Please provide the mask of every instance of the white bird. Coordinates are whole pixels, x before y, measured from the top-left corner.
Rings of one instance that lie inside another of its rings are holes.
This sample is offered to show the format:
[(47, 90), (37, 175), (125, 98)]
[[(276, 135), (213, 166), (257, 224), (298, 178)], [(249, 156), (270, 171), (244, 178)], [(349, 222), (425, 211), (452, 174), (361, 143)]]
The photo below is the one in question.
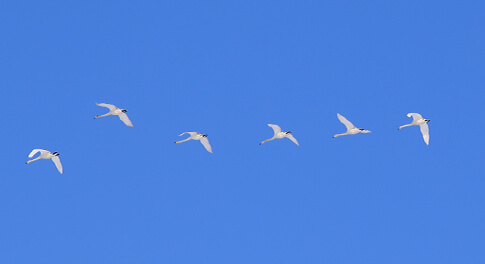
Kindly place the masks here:
[(209, 145), (208, 135), (206, 134), (201, 134), (197, 132), (185, 132), (179, 135), (180, 136), (181, 136), (185, 134), (190, 134), (190, 137), (184, 140), (174, 142), (176, 143), (176, 144), (188, 141), (189, 140), (199, 140), (208, 152), (212, 153), (212, 149), (210, 143)]
[(263, 141), (258, 145), (260, 145), (268, 141), (269, 141), (273, 140), (277, 138), (279, 139), (287, 137), (288, 138), (292, 141), (299, 146), (299, 144), (297, 140), (295, 139), (290, 131), (286, 132), (283, 132), (281, 128), (277, 125), (273, 124), (268, 124), (268, 126), (272, 128), (274, 132), (274, 134), (272, 138)]
[(31, 158), (38, 152), (40, 152), (40, 155), (38, 157), (31, 160), (29, 160), (25, 163), (27, 164), (40, 159), (51, 159), (55, 164), (58, 170), (61, 174), (63, 173), (63, 169), (62, 165), (58, 156), (60, 155), (59, 153), (55, 152), (51, 152), (46, 150), (40, 149), (35, 149), (29, 154), (29, 158)]
[(359, 133), (371, 133), (371, 131), (360, 128), (357, 128), (349, 121), (343, 116), (338, 113), (337, 112), (337, 116), (341, 123), (342, 123), (346, 126), (347, 130), (347, 132), (341, 134), (337, 134), (332, 137), (334, 138), (340, 136), (347, 135), (351, 135)]
[(415, 125), (419, 125), (420, 126), (420, 130), (422, 134), (424, 140), (427, 145), (429, 145), (429, 128), (427, 123), (431, 120), (429, 119), (424, 119), (420, 114), (416, 113), (408, 113), (407, 116), (409, 117), (413, 117), (413, 119), (412, 123), (400, 126), (398, 129), (399, 130), (402, 128)]
[(118, 115), (121, 121), (122, 121), (128, 126), (133, 127), (133, 125), (126, 114), (127, 110), (121, 109), (113, 105), (104, 103), (96, 103), (96, 105), (109, 108), (110, 111), (106, 114), (102, 115), (97, 115), (94, 119), (111, 115)]

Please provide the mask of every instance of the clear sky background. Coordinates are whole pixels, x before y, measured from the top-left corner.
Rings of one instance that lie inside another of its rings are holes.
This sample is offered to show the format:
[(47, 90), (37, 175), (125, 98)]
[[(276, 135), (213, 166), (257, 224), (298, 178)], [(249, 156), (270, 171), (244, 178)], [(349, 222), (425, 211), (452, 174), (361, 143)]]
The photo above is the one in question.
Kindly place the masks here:
[[(392, 264), (427, 263), (485, 263), (484, 170), (484, 89), (485, 3), (481, 1), (16, 1), (3, 1), (0, 5), (0, 110), (1, 116), (0, 263), (346, 263)], [(65, 174), (59, 174), (51, 161), (43, 160), (24, 165), (34, 147), (60, 152)], [(430, 146), (426, 146), (417, 126), (397, 131), (398, 126), (412, 122), (408, 112), (417, 112), (430, 119)], [(94, 103), (110, 103), (127, 110), (135, 127), (127, 127), (115, 116), (93, 120), (94, 116), (108, 112)], [(195, 131), (208, 134), (214, 153), (208, 153), (198, 141), (174, 145), (180, 132)], [(331, 138), (346, 129), (336, 117), (339, 112), (359, 127), (370, 129), (373, 133)], [(300, 140), (300, 148), (287, 139), (273, 140), (259, 147), (258, 143), (274, 134), (268, 123), (277, 124)]]

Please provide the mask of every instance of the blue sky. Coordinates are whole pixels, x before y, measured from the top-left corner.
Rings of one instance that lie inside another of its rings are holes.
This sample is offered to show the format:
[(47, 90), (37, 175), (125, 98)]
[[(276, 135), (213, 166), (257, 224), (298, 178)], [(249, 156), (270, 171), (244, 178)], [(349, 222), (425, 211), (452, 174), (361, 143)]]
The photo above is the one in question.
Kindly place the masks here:
[[(483, 120), (485, 37), (483, 33), (485, 5), (482, 1), (136, 1), (70, 1), (13, 1), (0, 4), (0, 100), (2, 152), (0, 195), (0, 263), (400, 263), (484, 263), (484, 205)], [(50, 160), (24, 164), (34, 147), (60, 152), (65, 174), (59, 174)], [(417, 126), (397, 131), (398, 126), (409, 123), (408, 112), (418, 112), (430, 120), (430, 146), (425, 146)], [(115, 116), (94, 120), (93, 116), (107, 112), (95, 102), (111, 103), (127, 110), (135, 127), (128, 128)], [(207, 153), (200, 143), (193, 141), (175, 145), (180, 132), (195, 131), (208, 134), (214, 153)], [(371, 130), (372, 134), (360, 134), (332, 139), (332, 135), (346, 131), (335, 115), (339, 112), (359, 127)], [(286, 131), (291, 130), (300, 143), (300, 148), (286, 139), (257, 144), (273, 135), (268, 123), (278, 124)]]

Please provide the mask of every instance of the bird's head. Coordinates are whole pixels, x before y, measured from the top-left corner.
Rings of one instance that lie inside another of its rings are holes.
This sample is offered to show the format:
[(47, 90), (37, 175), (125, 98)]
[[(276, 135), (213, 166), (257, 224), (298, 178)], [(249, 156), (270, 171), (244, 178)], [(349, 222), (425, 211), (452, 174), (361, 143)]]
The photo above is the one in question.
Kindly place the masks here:
[(128, 111), (124, 109), (120, 110), (124, 113), (126, 113)]
[(425, 119), (425, 122), (429, 122), (431, 120), (429, 119)]
[(204, 134), (201, 136), (206, 137), (208, 136), (208, 134)]
[(51, 153), (55, 156), (59, 156), (60, 154), (57, 152), (56, 152)]
[(364, 128), (359, 128), (360, 132), (363, 133), (371, 133), (371, 131), (363, 129)]
[(291, 133), (293, 132), (290, 131), (286, 132), (286, 134), (293, 134)]

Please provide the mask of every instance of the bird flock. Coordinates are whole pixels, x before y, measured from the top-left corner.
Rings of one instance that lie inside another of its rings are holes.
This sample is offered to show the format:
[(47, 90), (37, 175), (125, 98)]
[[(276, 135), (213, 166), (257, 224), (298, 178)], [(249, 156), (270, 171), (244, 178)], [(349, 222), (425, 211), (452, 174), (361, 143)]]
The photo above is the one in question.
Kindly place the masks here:
[[(42, 149), (33, 149), (28, 157), (33, 159), (27, 161), (26, 164), (42, 159), (51, 159), (60, 173), (63, 174), (63, 169), (58, 152), (52, 152)], [(397, 129), (399, 130), (405, 127), (419, 125), (421, 133), (426, 144), (429, 145), (429, 130), (428, 123), (431, 119), (426, 119), (417, 113), (408, 113), (407, 116), (413, 118), (413, 120), (410, 124), (402, 125)], [(103, 115), (98, 115), (93, 118), (95, 119), (112, 115), (117, 115), (126, 126), (133, 127), (132, 123), (126, 114), (127, 110), (118, 108), (115, 105), (103, 103), (95, 103), (99, 106), (108, 108), (109, 112)], [(346, 135), (352, 135), (360, 133), (371, 133), (371, 131), (362, 128), (358, 128), (352, 123), (339, 113), (336, 114), (341, 123), (343, 123), (348, 130), (344, 133), (333, 135), (333, 138)], [(185, 142), (191, 140), (199, 140), (204, 147), (208, 152), (213, 153), (212, 148), (209, 142), (207, 134), (201, 134), (197, 132), (184, 132), (178, 136), (182, 136), (185, 134), (189, 134), (190, 136), (184, 140), (176, 141), (176, 144)], [(261, 145), (266, 142), (276, 139), (281, 139), (286, 137), (299, 146), (299, 144), (295, 137), (292, 135), (291, 131), (285, 132), (276, 124), (268, 124), (268, 126), (272, 128), (274, 133), (273, 137), (263, 141), (258, 145)], [(39, 151), (40, 155), (36, 158), (33, 158)]]

